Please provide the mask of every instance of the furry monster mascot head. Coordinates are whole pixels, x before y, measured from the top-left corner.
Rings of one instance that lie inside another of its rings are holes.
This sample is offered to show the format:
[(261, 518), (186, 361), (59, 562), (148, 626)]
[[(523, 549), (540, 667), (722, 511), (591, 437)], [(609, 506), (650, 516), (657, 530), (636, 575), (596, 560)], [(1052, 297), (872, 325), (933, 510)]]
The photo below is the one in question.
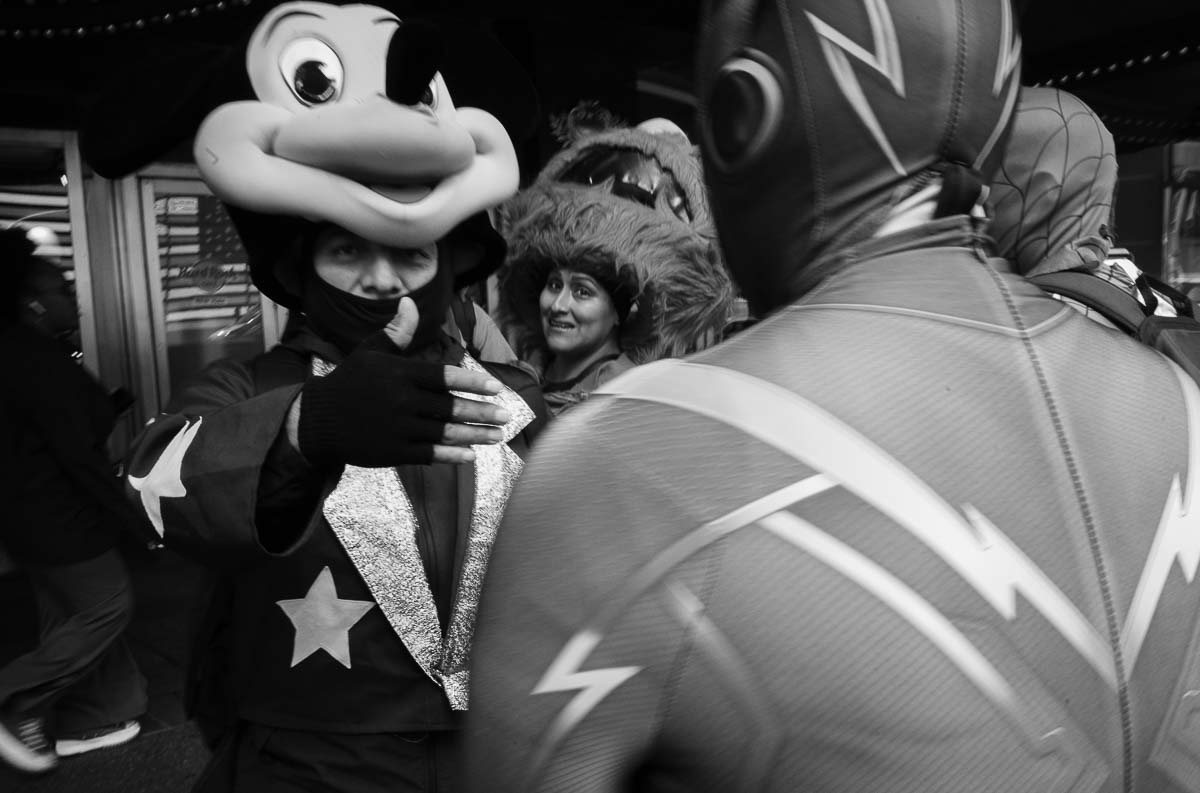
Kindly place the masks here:
[[(481, 109), (456, 108), (438, 68), (443, 53), (437, 31), (374, 6), (292, 2), (275, 7), (253, 31), (245, 63), (257, 99), (224, 104), (206, 117), (195, 138), (194, 153), (199, 170), (215, 194), (228, 204), (246, 246), (255, 283), (269, 297), (291, 308), (301, 308), (306, 250), (317, 224), (332, 224), (377, 244), (413, 250), (438, 243), (441, 268), (464, 283), (498, 265), (504, 246), (481, 213), (511, 195), (518, 186), (518, 165), (513, 146), (500, 121)], [(445, 241), (470, 242), (471, 255)], [(441, 316), (421, 318), (440, 323)]]
[(580, 105), (559, 125), (558, 134), (569, 145), (550, 160), (533, 184), (501, 207), (501, 226), (510, 250), (500, 277), (499, 323), (523, 359), (544, 362), (547, 353), (538, 298), (552, 269), (560, 267), (585, 271), (611, 294), (620, 314), (620, 349), (634, 364), (685, 354), (709, 343), (724, 325), (733, 303), (733, 289), (722, 262), (709, 211), (698, 154), (682, 131), (669, 121), (654, 119), (635, 127), (625, 126), (594, 106)]

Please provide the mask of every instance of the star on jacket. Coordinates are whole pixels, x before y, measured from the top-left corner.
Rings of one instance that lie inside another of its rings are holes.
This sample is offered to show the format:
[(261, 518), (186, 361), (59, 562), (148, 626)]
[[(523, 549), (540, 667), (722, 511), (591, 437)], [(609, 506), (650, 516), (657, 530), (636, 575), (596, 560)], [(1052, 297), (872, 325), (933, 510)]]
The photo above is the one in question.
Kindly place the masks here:
[(147, 515), (160, 537), (164, 536), (164, 526), (161, 510), (161, 498), (166, 497), (180, 498), (186, 495), (187, 491), (181, 480), (181, 470), (184, 457), (204, 419), (200, 418), (193, 424), (185, 425), (172, 439), (145, 477), (128, 476), (128, 481), (132, 488), (140, 493), (142, 503)]
[(351, 668), (348, 631), (376, 604), (370, 601), (344, 600), (338, 598), (330, 567), (324, 566), (303, 598), (276, 601), (295, 628), (296, 632), (291, 667), (296, 666), (300, 662), (317, 651), (322, 649), (347, 668)]

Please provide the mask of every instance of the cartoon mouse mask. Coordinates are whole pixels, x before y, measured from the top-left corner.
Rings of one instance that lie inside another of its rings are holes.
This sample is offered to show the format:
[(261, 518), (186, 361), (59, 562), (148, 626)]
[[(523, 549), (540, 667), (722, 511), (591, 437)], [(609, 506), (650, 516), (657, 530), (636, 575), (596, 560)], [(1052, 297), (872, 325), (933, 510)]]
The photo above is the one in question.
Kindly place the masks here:
[(465, 220), (511, 196), (518, 187), (518, 164), (513, 145), (500, 121), (476, 108), (456, 108), (438, 69), (439, 50), (428, 29), (404, 22), (386, 9), (364, 5), (339, 6), (301, 1), (276, 6), (259, 24), (250, 39), (245, 62), (258, 101), (237, 101), (220, 106), (205, 119), (195, 137), (194, 155), (202, 176), (217, 196), (232, 206), (258, 213), (333, 223), (374, 242), (405, 248), (420, 247), (439, 240)]

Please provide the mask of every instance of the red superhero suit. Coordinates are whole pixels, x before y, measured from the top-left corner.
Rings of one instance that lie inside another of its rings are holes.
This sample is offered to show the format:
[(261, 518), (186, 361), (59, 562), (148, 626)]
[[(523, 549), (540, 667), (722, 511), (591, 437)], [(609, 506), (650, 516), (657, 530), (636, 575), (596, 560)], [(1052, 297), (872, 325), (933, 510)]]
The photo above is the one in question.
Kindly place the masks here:
[(1164, 357), (1128, 338), (1106, 331), (1019, 278), (988, 250), (973, 210), (1001, 152), (1018, 89), (1019, 43), (1007, 1), (800, 0), (786, 4), (716, 2), (704, 17), (699, 73), (705, 166), (720, 237), (736, 280), (764, 322), (692, 360), (653, 363), (617, 379), (543, 435), (509, 506), (483, 592), (467, 750), (473, 791), (1056, 791), (1200, 791), (1200, 746), (1193, 716), (1200, 684), (1200, 520), (1191, 505), (1200, 485), (1200, 390)]

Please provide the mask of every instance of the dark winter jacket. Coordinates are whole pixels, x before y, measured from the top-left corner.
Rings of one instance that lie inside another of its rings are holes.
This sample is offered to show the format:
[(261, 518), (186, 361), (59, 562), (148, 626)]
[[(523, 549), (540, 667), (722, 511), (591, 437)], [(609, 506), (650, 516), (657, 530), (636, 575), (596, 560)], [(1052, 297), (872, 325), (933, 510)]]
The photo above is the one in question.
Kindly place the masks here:
[[(504, 444), (478, 451), (475, 464), (316, 471), (290, 446), (282, 430), (289, 407), (315, 366), (340, 360), (337, 352), (303, 328), (297, 336), (248, 364), (226, 361), (215, 364), (142, 434), (130, 463), (131, 481), (143, 488), (139, 496), (163, 533), (164, 543), (234, 570), (230, 633), (232, 689), (238, 716), (251, 721), (289, 729), (354, 733), (423, 731), (453, 728), (466, 696), (466, 661), (479, 585), (502, 508), (531, 434), (540, 427), (544, 410), (534, 378), (514, 367), (487, 364), (489, 372), (521, 393), (509, 389), (501, 400), (514, 416)], [(453, 365), (463, 360), (463, 349), (448, 341), (433, 356)], [(173, 478), (161, 497), (147, 497), (146, 483), (163, 474)]]
[(7, 517), (0, 524), (0, 543), (19, 559), (36, 564), (67, 564), (93, 558), (113, 547), (123, 532), (145, 531), (145, 518), (125, 501), (115, 467), (107, 456), (106, 443), (116, 421), (112, 402), (99, 383), (74, 361), (61, 343), (33, 329), (17, 324), (0, 331), (0, 355), (5, 361), (6, 371), (0, 391), (0, 455), (3, 459)]

